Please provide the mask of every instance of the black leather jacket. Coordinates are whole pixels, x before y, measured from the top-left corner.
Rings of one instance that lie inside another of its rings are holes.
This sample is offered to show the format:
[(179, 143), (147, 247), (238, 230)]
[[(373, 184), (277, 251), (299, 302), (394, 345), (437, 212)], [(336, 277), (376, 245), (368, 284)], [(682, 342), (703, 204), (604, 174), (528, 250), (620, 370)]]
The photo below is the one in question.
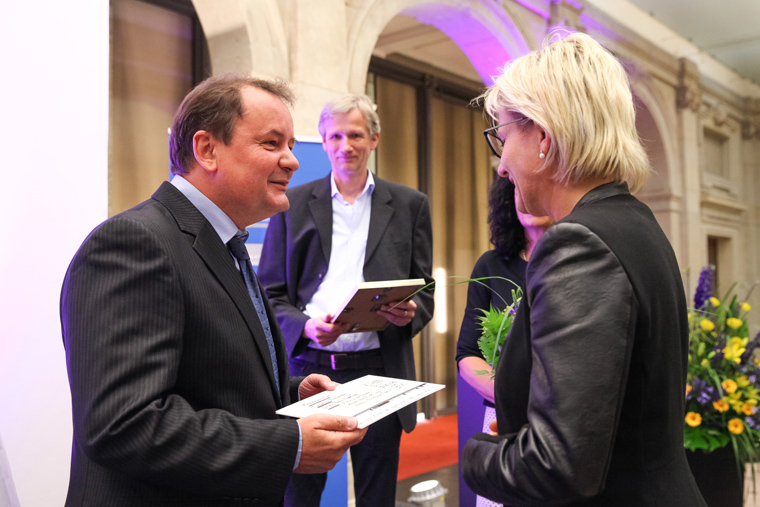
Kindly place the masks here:
[(692, 478), (683, 449), (683, 424), (688, 335), (685, 297), (679, 269), (670, 244), (648, 208), (629, 194), (626, 183), (614, 182), (596, 188), (583, 197), (571, 213), (546, 232), (534, 250), (526, 275), (526, 292), (512, 330), (504, 346), (495, 379), (495, 399), (500, 436), (476, 435), (464, 447), (463, 468), (466, 482), (476, 493), (511, 506), (644, 506), (697, 507), (705, 505)]

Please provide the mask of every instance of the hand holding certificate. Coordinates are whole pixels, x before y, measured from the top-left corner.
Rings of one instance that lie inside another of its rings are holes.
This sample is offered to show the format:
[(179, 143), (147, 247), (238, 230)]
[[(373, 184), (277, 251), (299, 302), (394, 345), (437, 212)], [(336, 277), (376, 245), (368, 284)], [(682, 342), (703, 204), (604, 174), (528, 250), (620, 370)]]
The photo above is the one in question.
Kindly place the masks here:
[(368, 375), (340, 385), (332, 391), (325, 391), (278, 410), (276, 414), (300, 418), (315, 414), (332, 414), (355, 417), (359, 423), (359, 428), (364, 428), (376, 421), (428, 395), (443, 389), (445, 385)]

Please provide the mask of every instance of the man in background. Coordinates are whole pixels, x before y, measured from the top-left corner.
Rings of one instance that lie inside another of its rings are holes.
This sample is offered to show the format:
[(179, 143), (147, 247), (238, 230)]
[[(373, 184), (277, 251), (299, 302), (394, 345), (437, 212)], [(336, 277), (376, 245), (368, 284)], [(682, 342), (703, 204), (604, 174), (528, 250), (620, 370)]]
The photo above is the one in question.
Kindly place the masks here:
[(298, 164), (293, 154), (294, 128), (287, 104), (292, 104), (292, 91), (282, 82), (231, 75), (207, 79), (187, 95), (175, 116), (170, 142), (170, 155), (175, 176), (171, 183), (164, 182), (149, 200), (104, 222), (89, 235), (75, 256), (64, 279), (61, 301), (61, 320), (72, 398), (74, 436), (67, 506), (188, 505), (225, 505), (242, 502), (265, 506), (280, 505), (291, 474), (321, 472), (331, 469), (349, 446), (360, 441), (364, 433), (353, 418), (319, 415), (296, 420), (278, 418), (274, 412), (298, 397), (305, 398), (336, 385), (319, 374), (302, 379), (289, 377), (285, 346), (268, 302), (253, 273), (244, 245), (247, 226), (288, 208), (287, 185)]
[[(332, 170), (325, 178), (288, 190), (291, 208), (270, 219), (259, 265), (259, 274), (272, 302), (290, 357), (291, 369), (299, 374), (323, 373), (342, 383), (370, 374), (415, 380), (412, 339), (431, 319), (433, 311), (433, 290), (423, 290), (412, 299), (394, 306), (393, 302), (383, 305), (379, 312), (391, 323), (384, 331), (348, 334), (348, 325), (329, 323), (336, 308), (360, 282), (420, 278), (431, 281), (432, 235), (428, 200), (424, 194), (402, 185), (381, 180), (368, 170), (368, 159), (379, 142), (380, 124), (372, 103), (367, 96), (345, 95), (325, 105), (320, 117), (319, 128)], [(362, 443), (351, 448), (357, 506), (394, 506), (401, 430), (411, 431), (417, 421), (413, 404), (371, 425)], [(293, 476), (286, 492), (286, 505), (294, 507), (318, 506), (327, 474)]]

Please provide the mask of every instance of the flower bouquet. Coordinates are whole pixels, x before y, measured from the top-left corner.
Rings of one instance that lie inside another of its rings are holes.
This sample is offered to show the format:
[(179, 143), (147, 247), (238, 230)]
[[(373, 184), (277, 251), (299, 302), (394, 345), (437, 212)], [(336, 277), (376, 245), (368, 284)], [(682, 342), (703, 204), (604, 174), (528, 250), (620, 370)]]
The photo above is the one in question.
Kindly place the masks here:
[[(512, 290), (512, 304), (507, 304), (503, 297), (499, 296), (505, 304), (505, 310), (495, 310), (492, 304), (489, 310), (479, 309), (483, 314), (478, 320), (482, 335), (478, 342), (479, 348), (484, 358), (491, 366), (491, 370), (479, 370), (475, 372), (479, 375), (490, 374), (493, 379), (499, 358), (501, 348), (513, 322), (522, 297), (522, 291), (519, 286), (510, 280), (502, 278), (512, 283), (517, 287)], [(479, 278), (471, 280), (482, 284)], [(502, 277), (487, 277), (491, 278), (500, 278)]]
[(691, 450), (701, 449), (708, 452), (730, 445), (737, 462), (738, 471), (742, 477), (744, 463), (755, 461), (760, 457), (760, 425), (758, 380), (760, 382), (760, 365), (754, 352), (760, 344), (760, 333), (750, 340), (747, 315), (751, 309), (749, 304), (741, 301), (733, 293), (735, 283), (720, 300), (712, 295), (713, 267), (707, 267), (702, 270), (694, 301), (695, 308), (689, 312), (689, 353), (686, 394), (686, 412), (684, 430), (684, 446)]

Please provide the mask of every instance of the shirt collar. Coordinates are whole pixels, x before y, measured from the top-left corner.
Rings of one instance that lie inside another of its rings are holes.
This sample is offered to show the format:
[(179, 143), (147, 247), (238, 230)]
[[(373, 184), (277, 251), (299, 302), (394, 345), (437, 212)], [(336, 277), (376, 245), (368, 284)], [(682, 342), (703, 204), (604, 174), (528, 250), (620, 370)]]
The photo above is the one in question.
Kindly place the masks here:
[[(367, 170), (367, 174), (368, 174), (364, 189), (363, 190), (359, 197), (361, 197), (366, 194), (370, 196), (373, 192), (375, 186), (374, 179), (373, 175), (371, 171)], [(337, 187), (333, 174), (331, 173), (330, 179), (331, 185), (331, 197), (335, 198), (338, 196), (342, 197)]]
[(223, 243), (225, 244), (238, 232), (238, 228), (230, 218), (212, 201), (187, 180), (180, 175), (176, 175), (172, 178), (171, 182), (201, 213), (210, 223), (219, 236)]

